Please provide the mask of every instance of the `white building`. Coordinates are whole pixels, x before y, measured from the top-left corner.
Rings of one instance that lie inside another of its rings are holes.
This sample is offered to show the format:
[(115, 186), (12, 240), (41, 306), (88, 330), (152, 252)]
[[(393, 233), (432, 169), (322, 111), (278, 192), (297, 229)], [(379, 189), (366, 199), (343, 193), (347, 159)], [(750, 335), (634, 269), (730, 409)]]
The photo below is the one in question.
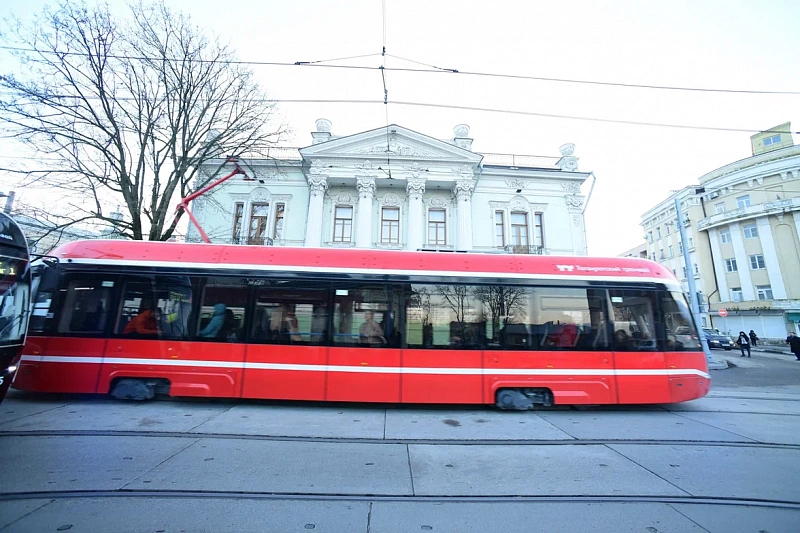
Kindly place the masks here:
[[(560, 255), (583, 255), (587, 254), (583, 213), (586, 199), (579, 190), (590, 174), (578, 172), (572, 144), (561, 146), (561, 158), (477, 153), (471, 151), (472, 142), (467, 125), (456, 126), (453, 139), (440, 140), (394, 125), (339, 138), (331, 134), (331, 122), (321, 118), (312, 134), (313, 144), (301, 149), (276, 149), (274, 158), (240, 161), (250, 180), (234, 178), (194, 202), (190, 207), (213, 242), (285, 246), (383, 248), (407, 250), (430, 249), (446, 251), (500, 251)], [(207, 164), (200, 170), (205, 178), (223, 176), (234, 167), (221, 161)], [(186, 240), (199, 241), (199, 233), (191, 226)]]
[[(648, 257), (665, 265), (685, 282), (688, 275), (694, 275), (703, 324), (734, 333), (753, 330), (762, 338), (785, 338), (787, 330), (800, 332), (800, 146), (793, 145), (788, 123), (752, 136), (753, 156), (731, 163), (700, 177), (698, 185), (684, 188), (644, 213), (642, 219)], [(675, 197), (679, 197), (688, 243), (681, 243), (674, 205)], [(692, 272), (686, 272), (682, 253), (684, 245), (688, 246)]]

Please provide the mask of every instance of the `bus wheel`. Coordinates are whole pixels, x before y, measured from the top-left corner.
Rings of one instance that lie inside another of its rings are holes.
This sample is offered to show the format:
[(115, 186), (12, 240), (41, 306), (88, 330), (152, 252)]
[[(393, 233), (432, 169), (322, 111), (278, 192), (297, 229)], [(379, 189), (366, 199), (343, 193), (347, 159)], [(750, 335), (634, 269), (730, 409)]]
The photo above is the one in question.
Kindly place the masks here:
[(112, 397), (122, 400), (135, 400), (140, 401), (152, 399), (155, 395), (155, 383), (146, 381), (141, 379), (136, 379), (126, 378), (116, 381), (112, 388), (110, 393)]

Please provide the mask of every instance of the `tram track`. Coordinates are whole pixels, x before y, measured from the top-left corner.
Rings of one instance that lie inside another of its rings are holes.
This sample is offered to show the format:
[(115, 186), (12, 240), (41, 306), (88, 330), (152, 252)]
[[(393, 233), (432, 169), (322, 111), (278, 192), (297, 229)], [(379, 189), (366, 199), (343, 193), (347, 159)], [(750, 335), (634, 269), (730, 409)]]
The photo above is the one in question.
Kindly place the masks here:
[(417, 495), (334, 493), (272, 492), (193, 490), (143, 490), (122, 488), (115, 490), (81, 490), (6, 492), (0, 492), (0, 502), (47, 499), (54, 500), (68, 499), (131, 498), (197, 499), (262, 500), (342, 501), (395, 502), (422, 503), (648, 503), (714, 505), (777, 508), (783, 509), (800, 510), (800, 501), (757, 498), (743, 498), (703, 496), (614, 495), (493, 495), (489, 496), (471, 495)]
[(246, 440), (307, 443), (361, 444), (439, 445), (478, 446), (567, 446), (614, 445), (691, 446), (783, 449), (800, 451), (800, 444), (794, 444), (748, 441), (691, 440), (681, 439), (493, 439), (406, 439), (396, 438), (324, 437), (263, 435), (231, 433), (205, 433), (156, 431), (106, 430), (14, 430), (0, 432), (0, 438), (24, 437), (121, 437), (172, 438), (197, 439)]

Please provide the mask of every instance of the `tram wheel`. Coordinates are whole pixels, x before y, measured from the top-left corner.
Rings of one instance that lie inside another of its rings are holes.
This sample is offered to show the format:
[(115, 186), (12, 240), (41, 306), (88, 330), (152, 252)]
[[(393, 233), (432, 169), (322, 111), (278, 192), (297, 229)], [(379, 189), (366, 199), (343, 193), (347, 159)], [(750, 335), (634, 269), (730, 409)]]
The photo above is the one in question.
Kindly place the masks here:
[(117, 399), (124, 400), (131, 400), (142, 401), (152, 399), (155, 395), (155, 384), (141, 379), (124, 378), (116, 381), (111, 390), (111, 396)]

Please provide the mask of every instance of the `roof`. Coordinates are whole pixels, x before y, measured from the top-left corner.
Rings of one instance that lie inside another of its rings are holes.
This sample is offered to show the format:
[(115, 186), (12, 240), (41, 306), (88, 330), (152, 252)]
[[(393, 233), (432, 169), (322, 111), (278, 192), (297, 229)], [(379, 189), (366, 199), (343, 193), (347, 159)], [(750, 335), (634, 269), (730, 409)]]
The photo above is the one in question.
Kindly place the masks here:
[(501, 277), (551, 279), (637, 281), (678, 284), (672, 272), (659, 264), (645, 259), (633, 258), (564, 257), (517, 254), (494, 254), (394, 251), (367, 249), (336, 249), (176, 243), (145, 241), (94, 240), (90, 241), (75, 241), (59, 246), (50, 254), (74, 264), (82, 264), (176, 268), (189, 270), (215, 268), (223, 270), (274, 271), (290, 271), (314, 273), (426, 276), (497, 278)]

